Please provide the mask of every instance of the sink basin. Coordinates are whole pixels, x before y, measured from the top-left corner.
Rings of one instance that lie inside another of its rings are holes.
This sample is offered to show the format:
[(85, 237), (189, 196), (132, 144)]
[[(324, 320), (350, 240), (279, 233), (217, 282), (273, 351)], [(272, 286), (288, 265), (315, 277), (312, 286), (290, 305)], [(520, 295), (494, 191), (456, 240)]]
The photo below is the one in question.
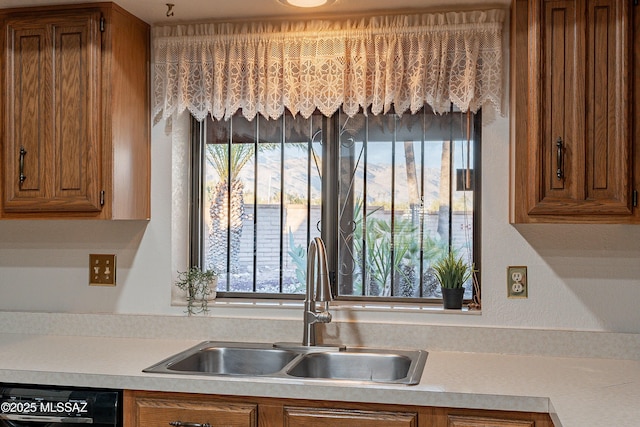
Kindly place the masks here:
[(427, 351), (406, 351), (382, 349), (350, 348), (343, 351), (331, 350), (321, 347), (309, 347), (295, 346), (291, 348), (274, 348), (273, 344), (206, 341), (196, 346), (174, 355), (143, 370), (143, 372), (171, 374), (227, 376), (265, 376), (275, 378), (293, 378), (332, 381), (345, 381), (377, 382), (403, 384), (417, 384), (420, 380), (427, 356)]
[(419, 382), (426, 355), (423, 360), (417, 352), (413, 358), (413, 351), (411, 355), (379, 350), (373, 353), (368, 350), (352, 350), (345, 352), (319, 353), (312, 353), (305, 355), (288, 371), (289, 375), (297, 377), (333, 379), (380, 382), (394, 382), (412, 384)]
[(337, 379), (394, 381), (406, 377), (411, 361), (408, 357), (393, 355), (363, 354), (347, 353), (319, 353), (305, 356), (295, 367), (288, 371), (288, 374), (296, 377)]
[(144, 370), (146, 372), (177, 373), (184, 373), (210, 375), (237, 375), (258, 376), (267, 375), (279, 372), (290, 362), (297, 357), (298, 353), (286, 350), (275, 349), (270, 345), (259, 344), (223, 343), (204, 342), (195, 347), (180, 353)]

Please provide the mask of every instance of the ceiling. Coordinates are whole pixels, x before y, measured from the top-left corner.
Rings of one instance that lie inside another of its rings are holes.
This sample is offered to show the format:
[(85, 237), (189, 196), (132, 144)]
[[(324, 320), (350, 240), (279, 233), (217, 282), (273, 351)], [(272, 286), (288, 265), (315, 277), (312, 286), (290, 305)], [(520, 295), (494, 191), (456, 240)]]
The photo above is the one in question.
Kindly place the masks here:
[[(411, 9), (420, 10), (435, 10), (472, 7), (479, 8), (486, 8), (496, 6), (504, 7), (509, 5), (512, 0), (497, 0), (493, 1), (479, 0), (337, 0), (333, 5), (311, 9), (299, 8), (283, 5), (277, 0), (122, 0), (114, 1), (133, 14), (151, 24), (168, 23), (184, 21), (219, 20), (227, 19), (302, 16), (310, 16), (314, 14), (335, 14), (343, 16), (349, 13), (384, 11), (394, 9), (407, 10)], [(0, 8), (50, 5), (74, 3), (86, 3), (88, 0), (0, 0)], [(167, 17), (167, 3), (173, 3), (173, 16)]]

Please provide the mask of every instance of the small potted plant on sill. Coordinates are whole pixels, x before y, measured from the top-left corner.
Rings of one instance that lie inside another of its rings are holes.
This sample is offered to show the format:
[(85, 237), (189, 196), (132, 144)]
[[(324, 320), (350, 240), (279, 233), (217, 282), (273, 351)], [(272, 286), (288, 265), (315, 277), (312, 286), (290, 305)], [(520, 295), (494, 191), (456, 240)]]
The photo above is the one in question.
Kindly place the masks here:
[(215, 299), (217, 283), (217, 272), (210, 270), (203, 271), (198, 267), (192, 267), (188, 270), (183, 272), (178, 272), (178, 276), (175, 285), (185, 293), (185, 297), (187, 304), (187, 309), (186, 313), (189, 315), (208, 312), (208, 301)]
[(436, 277), (441, 286), (444, 309), (461, 309), (465, 290), (463, 286), (466, 281), (470, 278), (475, 271), (473, 267), (465, 263), (462, 257), (457, 258), (452, 250), (433, 265)]

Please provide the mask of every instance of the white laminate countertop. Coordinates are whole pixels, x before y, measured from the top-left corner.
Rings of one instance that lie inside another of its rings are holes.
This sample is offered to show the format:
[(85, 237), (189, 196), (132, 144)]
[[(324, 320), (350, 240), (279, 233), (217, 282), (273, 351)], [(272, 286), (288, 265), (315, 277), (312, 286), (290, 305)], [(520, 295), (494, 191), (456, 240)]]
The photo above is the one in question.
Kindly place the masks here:
[(192, 376), (142, 373), (142, 369), (200, 342), (200, 340), (120, 338), (0, 333), (0, 382), (12, 382), (203, 393), (331, 400), (541, 412), (549, 412), (557, 426), (566, 427), (640, 427), (640, 361), (542, 356), (533, 356), (437, 351), (430, 351), (420, 384), (415, 386), (325, 382), (316, 380)]

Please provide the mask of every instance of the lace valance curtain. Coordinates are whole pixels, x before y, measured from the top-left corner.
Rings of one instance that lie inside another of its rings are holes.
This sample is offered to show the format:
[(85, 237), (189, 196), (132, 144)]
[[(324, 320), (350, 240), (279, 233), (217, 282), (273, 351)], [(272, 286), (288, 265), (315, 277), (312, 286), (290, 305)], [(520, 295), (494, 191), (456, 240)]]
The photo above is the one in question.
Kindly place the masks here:
[(156, 121), (188, 109), (198, 121), (210, 114), (217, 119), (227, 119), (240, 109), (248, 120), (259, 114), (269, 118), (277, 118), (287, 109), (308, 118), (316, 109), (329, 116), (340, 107), (350, 116), (362, 108), (377, 114), (388, 111), (392, 104), (396, 112), (417, 111), (426, 103), (439, 113), (449, 111), (451, 102), (463, 111), (476, 111), (482, 106), (501, 112), (503, 67), (502, 60), (502, 33), (505, 10), (380, 16), (350, 20), (313, 20), (297, 22), (274, 22), (235, 24), (199, 24), (160, 26), (153, 29), (154, 63), (153, 114)]

